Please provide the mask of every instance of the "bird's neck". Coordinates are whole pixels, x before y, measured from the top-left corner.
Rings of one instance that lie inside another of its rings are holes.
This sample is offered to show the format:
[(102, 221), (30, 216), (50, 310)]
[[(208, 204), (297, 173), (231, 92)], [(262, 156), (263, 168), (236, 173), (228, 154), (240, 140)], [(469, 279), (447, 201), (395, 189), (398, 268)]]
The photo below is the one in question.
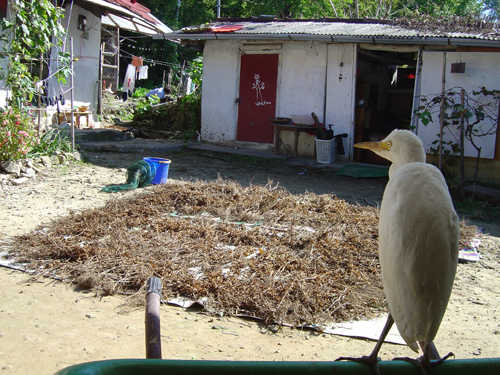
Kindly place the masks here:
[(424, 151), (423, 150), (420, 152), (416, 152), (409, 154), (406, 155), (402, 158), (398, 160), (392, 162), (389, 169), (389, 178), (402, 166), (406, 164), (418, 162), (422, 163), (426, 163), (426, 156)]

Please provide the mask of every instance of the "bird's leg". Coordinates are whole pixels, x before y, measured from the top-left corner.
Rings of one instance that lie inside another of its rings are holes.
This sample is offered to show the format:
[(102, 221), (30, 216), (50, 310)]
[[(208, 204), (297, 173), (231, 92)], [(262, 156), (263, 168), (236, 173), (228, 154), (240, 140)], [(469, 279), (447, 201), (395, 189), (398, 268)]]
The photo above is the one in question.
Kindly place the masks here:
[(374, 368), (377, 375), (380, 375), (378, 364), (379, 359), (378, 354), (385, 339), (391, 328), (394, 323), (393, 317), (389, 313), (387, 320), (380, 336), (374, 348), (369, 356), (357, 357), (339, 357), (334, 361), (349, 360), (370, 365)]
[(441, 358), (433, 342), (430, 343), (426, 345), (423, 345), (423, 353), (424, 353), (421, 361), (423, 366), (425, 367), (429, 366), (430, 367), (438, 365), (444, 362), (445, 360), (454, 355), (452, 352), (448, 353), (446, 356), (442, 357)]
[(427, 375), (426, 368), (433, 367), (442, 363), (451, 356), (454, 356), (454, 354), (450, 352), (445, 356), (441, 358), (433, 342), (426, 344), (423, 342), (419, 342), (420, 345), (423, 351), (423, 356), (419, 358), (415, 359), (407, 357), (397, 357), (392, 360), (401, 360), (409, 362), (414, 364), (420, 367), (422, 375)]

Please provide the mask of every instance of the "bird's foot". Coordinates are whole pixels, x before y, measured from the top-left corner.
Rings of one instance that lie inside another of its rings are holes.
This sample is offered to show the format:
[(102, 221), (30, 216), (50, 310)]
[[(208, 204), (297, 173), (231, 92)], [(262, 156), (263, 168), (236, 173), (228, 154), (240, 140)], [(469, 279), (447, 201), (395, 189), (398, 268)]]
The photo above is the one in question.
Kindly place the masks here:
[(374, 368), (376, 375), (380, 375), (380, 370), (378, 364), (378, 363), (381, 359), (378, 357), (373, 356), (369, 355), (371, 356), (355, 357), (340, 357), (334, 360), (337, 361), (352, 361), (369, 365)]
[(428, 366), (432, 367), (438, 365), (442, 363), (447, 359), (450, 357), (455, 357), (454, 353), (450, 352), (448, 354), (441, 358), (437, 360), (433, 361), (429, 361), (429, 362)]
[(405, 361), (411, 363), (420, 367), (422, 375), (427, 375), (426, 368), (433, 367), (437, 365), (441, 364), (447, 359), (452, 356), (454, 357), (454, 354), (451, 352), (445, 356), (437, 360), (431, 361), (422, 357), (417, 358), (417, 359), (406, 357), (397, 357), (392, 360), (400, 360)]

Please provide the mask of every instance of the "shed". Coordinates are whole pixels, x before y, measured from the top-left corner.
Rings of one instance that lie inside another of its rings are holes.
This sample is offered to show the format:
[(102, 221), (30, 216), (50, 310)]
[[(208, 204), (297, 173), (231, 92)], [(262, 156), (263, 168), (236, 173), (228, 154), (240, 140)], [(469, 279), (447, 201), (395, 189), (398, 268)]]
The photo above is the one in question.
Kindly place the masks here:
[[(421, 96), (441, 93), (443, 78), (447, 89), (458, 85), (469, 91), (485, 86), (489, 89), (500, 89), (500, 75), (497, 67), (500, 62), (500, 34), (492, 29), (468, 28), (449, 31), (436, 28), (424, 30), (406, 26), (402, 23), (390, 20), (369, 20), (327, 19), (321, 20), (245, 18), (220, 18), (214, 24), (186, 28), (170, 33), (155, 35), (154, 38), (179, 40), (189, 47), (204, 49), (201, 134), (203, 140), (216, 143), (242, 142), (257, 147), (271, 147), (273, 142), (273, 130), (269, 119), (273, 117), (310, 116), (313, 111), (327, 127), (331, 124), (335, 134), (346, 133), (348, 137), (343, 140), (345, 152), (339, 159), (373, 163), (384, 163), (381, 159), (353, 148), (354, 142), (380, 139), (396, 128), (412, 128), (422, 140), (428, 152), (439, 131), (439, 119), (424, 126), (413, 115), (413, 110), (419, 107)], [(477, 139), (482, 148), (482, 159), (488, 161), (500, 161), (500, 143), (496, 133)], [(298, 148), (298, 155), (314, 155), (314, 135), (300, 133)], [(280, 153), (291, 149), (293, 138), (290, 132), (281, 132)], [(454, 63), (465, 63), (465, 73), (451, 73)], [(476, 157), (476, 152), (468, 143), (465, 148), (467, 157)]]

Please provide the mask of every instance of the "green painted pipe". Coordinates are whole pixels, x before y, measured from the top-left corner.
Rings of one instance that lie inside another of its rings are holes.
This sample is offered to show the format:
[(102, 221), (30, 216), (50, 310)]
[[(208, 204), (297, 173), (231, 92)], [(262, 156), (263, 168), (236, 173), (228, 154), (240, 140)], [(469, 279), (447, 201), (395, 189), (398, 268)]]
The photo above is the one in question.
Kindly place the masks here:
[[(75, 365), (59, 371), (55, 375), (153, 375), (157, 374), (188, 375), (297, 375), (374, 375), (374, 369), (367, 365), (353, 362), (304, 362), (238, 361), (172, 360), (139, 359), (123, 359), (92, 362)], [(500, 375), (500, 358), (485, 359), (448, 360), (442, 364), (427, 370), (427, 375)], [(421, 375), (420, 367), (403, 361), (384, 361), (379, 363), (381, 375)]]

